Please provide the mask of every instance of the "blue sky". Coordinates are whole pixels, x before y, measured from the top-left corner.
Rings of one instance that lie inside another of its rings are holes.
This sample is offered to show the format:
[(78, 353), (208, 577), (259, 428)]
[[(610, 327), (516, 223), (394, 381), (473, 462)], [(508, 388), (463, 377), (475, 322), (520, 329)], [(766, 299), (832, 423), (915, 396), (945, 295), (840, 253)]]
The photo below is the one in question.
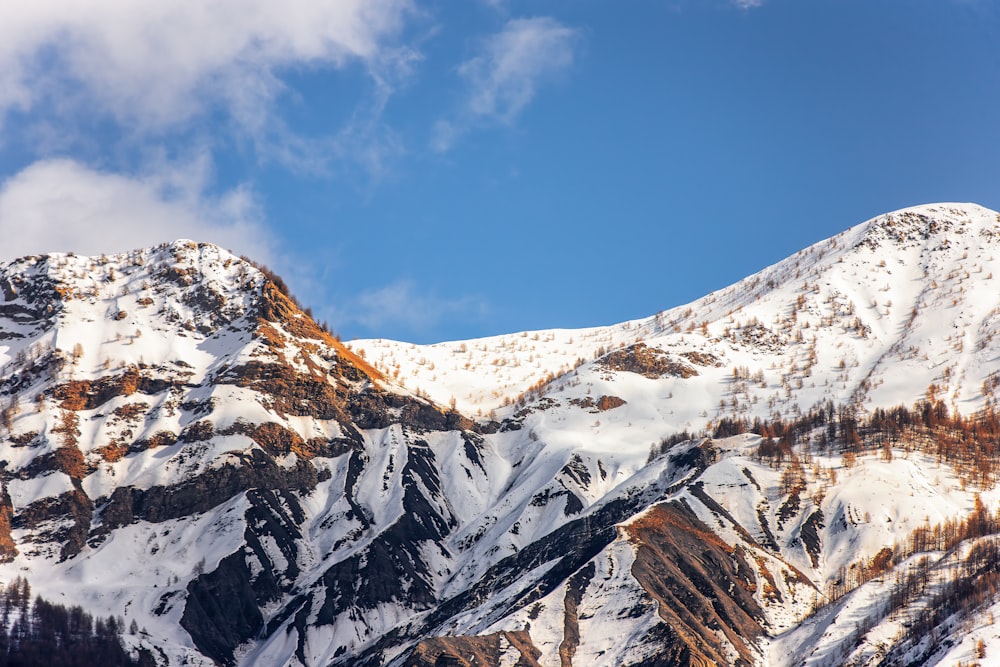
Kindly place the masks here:
[(625, 3), (591, 0), (339, 0), (275, 3), (265, 0), (206, 0), (202, 2), (95, 0), (83, 11), (75, 0), (41, 0), (0, 6), (0, 257), (63, 250), (98, 254), (185, 237), (214, 242), (265, 262), (284, 276), (301, 299), (345, 337), (387, 337), (426, 343), (537, 328), (593, 326), (641, 317), (687, 302), (881, 212), (932, 201), (973, 201), (998, 210), (1000, 201), (1000, 11), (984, 0), (635, 0)]

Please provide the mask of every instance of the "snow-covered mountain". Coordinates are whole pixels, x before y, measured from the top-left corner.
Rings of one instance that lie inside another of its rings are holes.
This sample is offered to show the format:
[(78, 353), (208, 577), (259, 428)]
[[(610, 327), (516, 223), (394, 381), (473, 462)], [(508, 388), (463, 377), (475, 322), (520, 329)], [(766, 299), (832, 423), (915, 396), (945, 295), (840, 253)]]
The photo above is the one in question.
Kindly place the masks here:
[[(547, 396), (557, 391), (576, 397), (568, 385), (613, 391), (619, 386), (600, 382), (601, 366), (586, 365), (568, 378), (564, 373), (610, 351), (640, 343), (664, 353), (685, 370), (663, 375), (658, 385), (668, 391), (683, 387), (685, 395), (674, 402), (671, 429), (699, 429), (719, 415), (784, 413), (829, 400), (873, 406), (913, 401), (934, 382), (942, 396), (965, 412), (983, 407), (982, 383), (1000, 364), (992, 364), (990, 351), (1000, 323), (995, 275), (1000, 281), (1000, 223), (996, 212), (969, 204), (941, 204), (910, 208), (878, 217), (812, 246), (748, 278), (687, 305), (614, 326), (575, 330), (547, 330), (425, 346), (382, 340), (355, 341), (348, 345), (379, 369), (443, 405), (454, 399), (459, 410), (473, 414), (498, 410), (552, 376), (563, 376), (559, 382), (545, 386)], [(711, 354), (716, 360), (699, 364), (684, 355)]]
[(426, 347), (377, 339), (343, 345), (314, 323), (272, 274), (211, 245), (185, 242), (101, 258), (55, 255), (23, 258), (0, 269), (0, 583), (23, 577), (47, 601), (122, 619), (124, 647), (145, 664), (336, 665), (740, 665), (941, 664), (1000, 656), (1000, 634), (991, 631), (994, 597), (961, 592), (993, 590), (1000, 455), (992, 413), (1000, 380), (1000, 292), (1000, 215), (973, 205), (945, 204), (908, 209), (875, 218), (691, 304), (611, 327), (531, 332)]

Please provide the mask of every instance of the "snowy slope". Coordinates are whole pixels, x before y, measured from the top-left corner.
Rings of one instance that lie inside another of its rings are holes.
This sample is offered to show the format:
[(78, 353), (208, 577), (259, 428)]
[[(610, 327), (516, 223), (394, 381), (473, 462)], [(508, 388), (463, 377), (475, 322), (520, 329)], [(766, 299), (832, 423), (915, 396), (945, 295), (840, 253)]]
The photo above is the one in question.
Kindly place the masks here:
[[(1000, 653), (987, 621), (995, 606), (990, 600), (929, 624), (955, 642), (937, 647), (907, 643), (906, 629), (955, 579), (984, 587), (987, 533), (943, 549), (910, 549), (913, 533), (967, 517), (1000, 501), (994, 482), (969, 479), (969, 466), (934, 448), (941, 431), (914, 426), (905, 438), (847, 452), (843, 417), (930, 398), (966, 416), (992, 405), (1000, 376), (995, 336), (1000, 306), (991, 275), (1000, 270), (999, 214), (970, 204), (917, 207), (875, 218), (692, 304), (612, 327), (534, 332), (423, 347), (381, 340), (341, 345), (313, 323), (267, 274), (214, 246), (183, 241), (123, 255), (92, 258), (61, 255), (28, 258), (0, 267), (0, 582), (24, 575), (42, 597), (137, 624), (124, 643), (158, 664), (432, 665), (438, 662), (556, 665), (703, 664), (781, 665), (938, 663)], [(820, 407), (824, 418), (796, 435), (794, 449), (779, 459), (764, 457), (762, 432), (706, 439), (725, 419), (794, 419)], [(911, 573), (931, 572), (892, 612), (874, 605)]]
[[(820, 401), (859, 402), (867, 407), (908, 403), (922, 396), (931, 383), (963, 412), (972, 412), (984, 405), (983, 382), (1000, 369), (990, 351), (1000, 320), (993, 274), (1000, 280), (1000, 225), (997, 213), (972, 204), (939, 204), (911, 208), (880, 216), (812, 246), (729, 287), (693, 302), (644, 319), (601, 328), (541, 331), (425, 346), (382, 340), (355, 341), (348, 344), (380, 369), (445, 405), (452, 397), (465, 413), (489, 414), (551, 375), (563, 379), (547, 385), (547, 390), (585, 381), (567, 370), (612, 350), (639, 342), (660, 349), (699, 373), (697, 380), (661, 378), (662, 398), (670, 400), (671, 391), (684, 389), (684, 399), (674, 402), (673, 427), (700, 429), (708, 418), (731, 414), (764, 416), (809, 407)], [(683, 360), (684, 353), (704, 352), (716, 357), (715, 370)], [(600, 373), (589, 373), (584, 386), (611, 388), (599, 382)]]

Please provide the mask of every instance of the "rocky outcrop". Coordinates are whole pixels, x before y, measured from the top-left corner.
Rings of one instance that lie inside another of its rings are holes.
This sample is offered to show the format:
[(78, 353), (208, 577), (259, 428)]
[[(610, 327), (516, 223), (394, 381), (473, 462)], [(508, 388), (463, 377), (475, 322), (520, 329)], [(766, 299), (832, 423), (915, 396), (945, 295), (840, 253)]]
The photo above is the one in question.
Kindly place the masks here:
[(436, 637), (420, 642), (403, 664), (407, 667), (477, 667), (481, 665), (494, 665), (507, 664), (516, 667), (541, 667), (537, 659), (541, 654), (531, 641), (530, 635), (526, 632), (502, 632), (481, 636)]
[(18, 551), (11, 534), (13, 514), (13, 508), (11, 500), (5, 488), (0, 491), (0, 562), (10, 562), (17, 555)]
[(667, 626), (661, 656), (662, 664), (703, 667), (732, 665), (746, 667), (756, 664), (758, 656), (753, 642), (764, 633), (761, 623), (764, 615), (753, 595), (757, 587), (756, 576), (744, 550), (727, 544), (699, 520), (687, 505), (680, 501), (656, 505), (624, 528), (636, 545), (636, 557), (632, 569), (633, 576), (658, 604), (659, 615)]
[(78, 411), (95, 409), (113, 398), (120, 396), (128, 396), (138, 392), (148, 395), (155, 395), (173, 386), (182, 385), (184, 381), (177, 379), (169, 379), (149, 373), (148, 370), (132, 366), (120, 374), (103, 377), (97, 380), (74, 380), (53, 387), (50, 392), (63, 409)]
[(633, 372), (651, 379), (666, 377), (690, 378), (698, 375), (698, 371), (688, 365), (673, 359), (666, 353), (656, 348), (650, 347), (643, 343), (637, 343), (625, 348), (607, 354), (598, 360), (598, 365), (609, 370)]
[[(817, 483), (829, 462), (803, 467), (802, 483), (777, 495), (779, 475), (762, 465), (759, 439), (734, 435), (766, 424), (773, 438), (833, 455), (836, 431), (821, 430), (836, 417), (832, 402), (824, 420), (790, 429), (734, 416), (732, 437), (713, 441), (675, 432), (744, 413), (788, 410), (801, 386), (828, 380), (823, 369), (836, 364), (810, 336), (795, 338), (794, 322), (809, 322), (810, 334), (840, 327), (851, 300), (824, 291), (815, 274), (782, 294), (782, 317), (763, 325), (747, 299), (764, 289), (743, 286), (711, 307), (721, 313), (739, 301), (748, 312), (714, 320), (706, 304), (687, 321), (706, 323), (682, 333), (685, 315), (589, 334), (575, 363), (480, 424), (396, 385), (338, 342), (289, 296), (279, 281), (208, 245), (179, 243), (107, 261), (65, 256), (0, 269), (0, 392), (5, 466), (0, 466), (0, 560), (6, 572), (46, 573), (45, 586), (60, 586), (138, 625), (126, 638), (134, 651), (148, 650), (164, 665), (202, 662), (370, 667), (385, 665), (749, 665), (761, 661), (757, 638), (806, 610), (816, 589), (788, 562), (813, 564), (819, 586), (832, 559)], [(427, 368), (476, 370), (492, 341), (460, 350), (461, 363), (445, 355), (380, 357), (379, 363)], [(544, 367), (581, 344), (525, 338), (510, 344), (512, 359)], [(515, 385), (529, 376), (500, 354), (493, 369)], [(854, 382), (850, 363), (869, 349), (845, 350), (841, 384)], [(452, 405), (489, 400), (463, 391)], [(794, 345), (801, 355), (770, 358)], [(583, 359), (612, 348), (592, 365)], [(892, 568), (891, 551), (879, 555)]]
[(155, 523), (204, 512), (244, 492), (254, 489), (265, 489), (277, 491), (307, 491), (315, 487), (321, 476), (315, 467), (302, 460), (287, 468), (280, 466), (262, 450), (253, 449), (233, 455), (241, 459), (239, 464), (223, 464), (191, 479), (173, 486), (155, 486), (148, 489), (139, 489), (132, 487), (118, 487), (110, 497), (98, 500), (99, 532), (106, 532), (141, 519)]
[(563, 639), (559, 647), (559, 654), (562, 667), (573, 667), (573, 658), (580, 643), (579, 612), (579, 606), (588, 585), (594, 576), (596, 569), (592, 561), (568, 579), (564, 601), (564, 618)]
[[(362, 429), (380, 429), (395, 423), (404, 423), (411, 428), (436, 431), (449, 430), (468, 430), (474, 428), (474, 422), (454, 411), (446, 411), (427, 401), (389, 392), (371, 385), (360, 388), (338, 382), (334, 376), (327, 378), (299, 372), (287, 363), (252, 361), (246, 364), (226, 369), (214, 382), (249, 388), (267, 397), (269, 407), (278, 414), (335, 421)], [(337, 367), (343, 369), (343, 362)]]
[(212, 572), (198, 577), (187, 586), (187, 598), (180, 624), (191, 635), (192, 639), (201, 652), (224, 665), (234, 665), (233, 649), (256, 634), (263, 625), (263, 616), (258, 606), (255, 593), (250, 583), (251, 575), (242, 553), (235, 553), (224, 558)]
[(30, 540), (36, 543), (48, 542), (59, 545), (60, 560), (65, 560), (77, 555), (86, 543), (92, 520), (93, 504), (89, 497), (79, 488), (56, 496), (40, 499), (17, 511), (11, 523), (12, 528), (33, 530)]
[(822, 550), (822, 541), (820, 533), (824, 526), (824, 516), (822, 510), (818, 509), (811, 513), (803, 524), (801, 528), (800, 536), (803, 544), (810, 558), (810, 562), (814, 568), (819, 566), (819, 561)]
[[(342, 613), (350, 609), (373, 610), (383, 603), (401, 601), (415, 609), (429, 609), (437, 602), (436, 591), (424, 548), (443, 549), (442, 541), (458, 523), (451, 514), (442, 514), (439, 508), (442, 496), (441, 482), (433, 453), (424, 442), (418, 440), (407, 446), (407, 460), (402, 472), (403, 496), (403, 513), (393, 524), (382, 530), (369, 546), (355, 555), (332, 566), (321, 576), (326, 596), (316, 616), (317, 624), (331, 624)], [(367, 582), (362, 591), (357, 588), (358, 581)]]
[(211, 572), (201, 574), (189, 583), (181, 624), (204, 654), (223, 664), (233, 664), (233, 652), (236, 647), (259, 634), (264, 628), (263, 608), (290, 591), (299, 576), (297, 540), (302, 538), (298, 526), (305, 517), (293, 493), (256, 489), (248, 492), (247, 496), (250, 506), (245, 515), (247, 526), (244, 536), (245, 547), (225, 557)]

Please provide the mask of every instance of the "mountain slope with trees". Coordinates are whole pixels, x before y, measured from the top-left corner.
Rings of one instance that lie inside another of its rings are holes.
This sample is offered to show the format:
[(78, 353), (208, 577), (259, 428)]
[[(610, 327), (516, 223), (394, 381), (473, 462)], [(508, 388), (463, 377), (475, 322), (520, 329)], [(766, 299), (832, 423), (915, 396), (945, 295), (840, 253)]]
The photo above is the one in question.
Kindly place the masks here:
[[(211, 245), (184, 241), (108, 257), (36, 256), (0, 268), (0, 582), (42, 596), (28, 609), (19, 597), (9, 617), (41, 627), (75, 625), (119, 648), (125, 662), (162, 665), (709, 665), (938, 664), (1000, 655), (1000, 640), (987, 630), (994, 605), (1000, 432), (998, 411), (1000, 302), (991, 283), (1000, 266), (999, 214), (976, 206), (946, 204), (904, 210), (873, 219), (692, 304), (609, 328), (535, 332), (425, 347), (380, 340), (341, 343), (295, 301), (275, 274)], [(32, 650), (12, 621), (1, 634), (29, 660)]]

